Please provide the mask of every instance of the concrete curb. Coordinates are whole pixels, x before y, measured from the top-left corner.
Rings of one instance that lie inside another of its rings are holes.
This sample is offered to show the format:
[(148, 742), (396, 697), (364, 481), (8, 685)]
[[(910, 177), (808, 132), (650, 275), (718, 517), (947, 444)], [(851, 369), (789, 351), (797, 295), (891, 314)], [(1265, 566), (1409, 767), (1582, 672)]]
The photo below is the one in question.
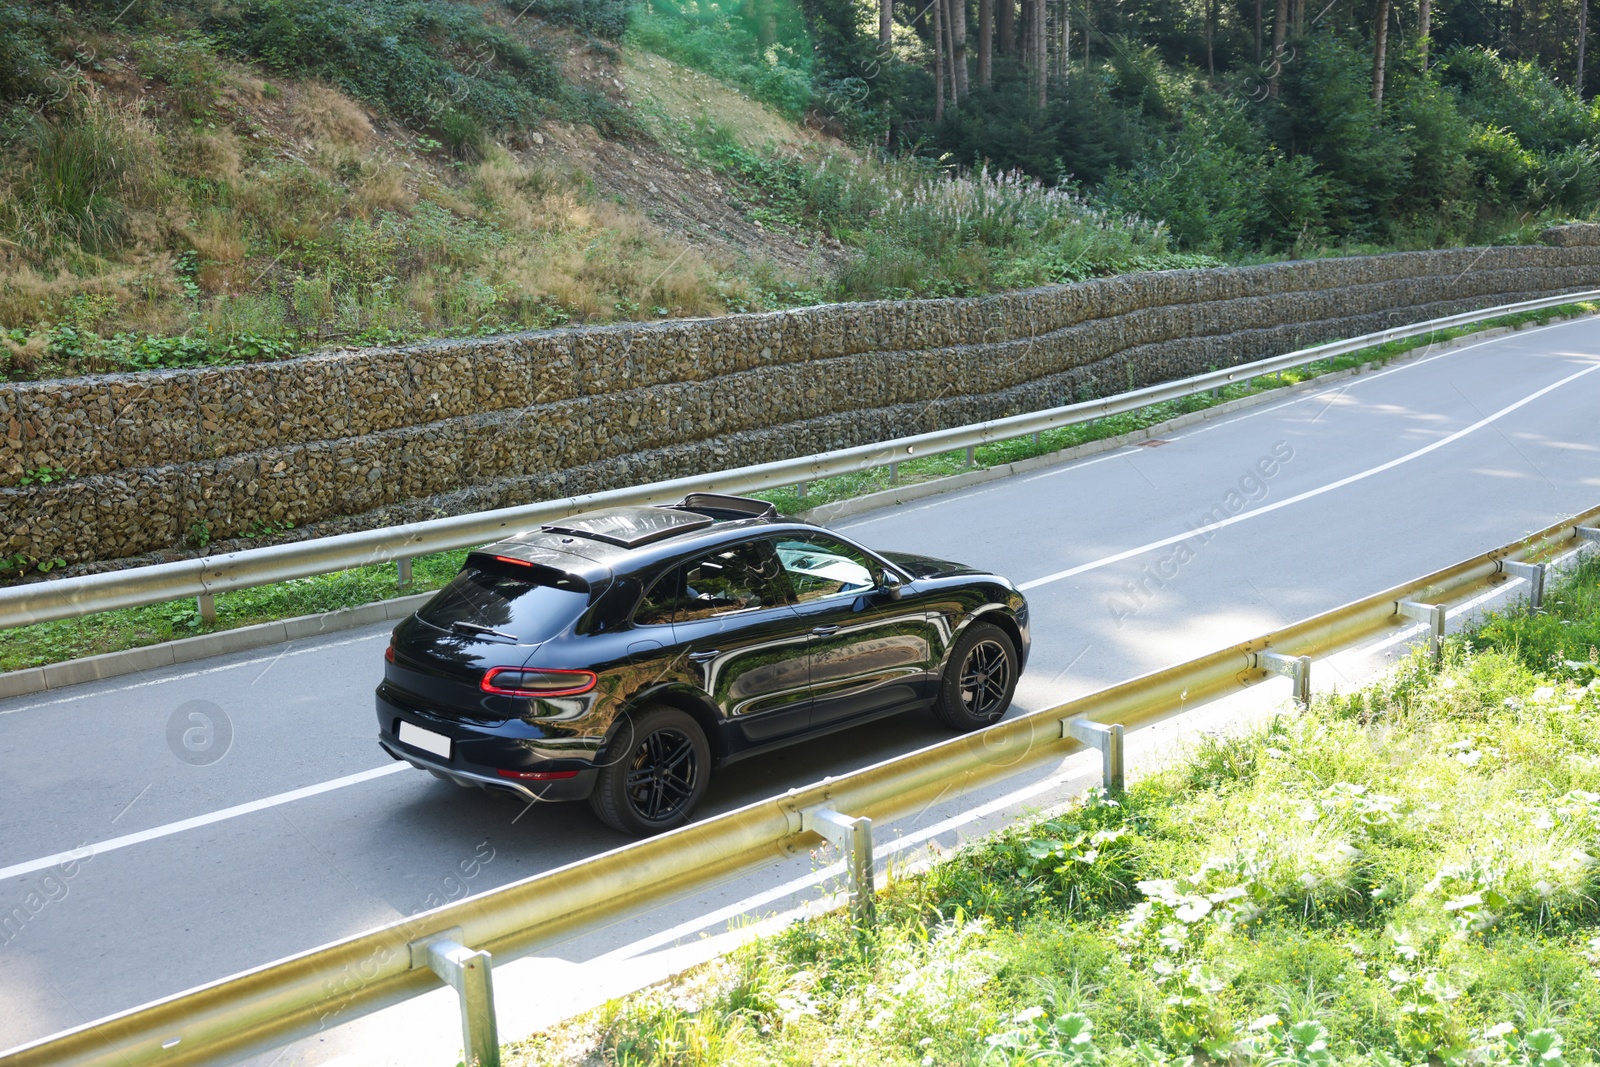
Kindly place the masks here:
[[(0, 699), (49, 691), (84, 682), (115, 677), (406, 617), (434, 594), (429, 592), (308, 616), (297, 617), (0, 674)], [(1113, 450), (1230, 413), (1325, 387), (1329, 383), (1438, 352), (1488, 340), (1517, 331), (1510, 327), (1496, 327), (1432, 345), (1419, 347), (1383, 364), (1372, 362), (1208, 408), (1133, 432), (1002, 465), (902, 486), (821, 506), (800, 514), (803, 519), (823, 523), (881, 508), (885, 508)], [(1544, 325), (1572, 320), (1562, 317)]]
[(0, 699), (48, 691), (84, 682), (115, 677), (334, 632), (405, 617), (434, 595), (432, 591), (318, 614), (268, 622), (141, 647), (0, 674)]

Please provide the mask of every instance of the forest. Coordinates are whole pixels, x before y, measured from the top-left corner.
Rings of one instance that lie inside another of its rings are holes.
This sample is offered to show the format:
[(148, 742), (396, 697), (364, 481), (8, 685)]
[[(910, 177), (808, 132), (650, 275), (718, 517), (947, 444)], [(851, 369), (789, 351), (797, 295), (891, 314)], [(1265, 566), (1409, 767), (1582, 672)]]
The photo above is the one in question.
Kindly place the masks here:
[(1110, 208), (1164, 221), (1181, 248), (1233, 256), (1249, 252), (1309, 254), (1324, 246), (1425, 247), (1510, 239), (1532, 219), (1591, 215), (1600, 196), (1599, 115), (1585, 90), (1588, 0), (1441, 0), (1274, 0), (884, 0), (873, 12), (842, 0), (749, 0), (738, 6), (707, 0), (653, 0), (635, 11), (628, 34), (648, 47), (714, 71), (760, 98), (860, 140), (962, 166), (988, 166), (1082, 187)]

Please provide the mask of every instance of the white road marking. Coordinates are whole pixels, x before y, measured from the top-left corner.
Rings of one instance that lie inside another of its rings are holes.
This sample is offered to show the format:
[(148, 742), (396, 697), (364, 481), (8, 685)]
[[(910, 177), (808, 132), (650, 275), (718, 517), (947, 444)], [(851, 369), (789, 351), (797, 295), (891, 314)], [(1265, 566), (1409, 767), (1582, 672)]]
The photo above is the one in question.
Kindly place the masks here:
[(0, 881), (73, 861), (80, 862), (97, 855), (201, 827), (364, 782), (409, 769), (409, 764), (397, 763), (286, 792), (205, 814), (14, 865), (0, 869)]
[(1018, 589), (1026, 591), (1131, 558), (1270, 513), (1388, 471), (1445, 447), (1493, 423), (1551, 392), (1600, 369), (1600, 363), (1595, 363), (1502, 408), (1497, 412), (1416, 450), (1381, 464), (1273, 503), (1175, 535), (1019, 584)]
[(0, 716), (122, 692), (208, 675), (277, 660), (341, 647), (366, 641), (388, 639), (386, 632), (325, 643), (314, 644), (268, 656), (262, 656), (223, 665), (195, 670), (182, 673), (89, 692), (83, 690), (93, 682), (78, 683), (71, 687), (75, 690), (73, 695), (7, 708), (0, 709)]

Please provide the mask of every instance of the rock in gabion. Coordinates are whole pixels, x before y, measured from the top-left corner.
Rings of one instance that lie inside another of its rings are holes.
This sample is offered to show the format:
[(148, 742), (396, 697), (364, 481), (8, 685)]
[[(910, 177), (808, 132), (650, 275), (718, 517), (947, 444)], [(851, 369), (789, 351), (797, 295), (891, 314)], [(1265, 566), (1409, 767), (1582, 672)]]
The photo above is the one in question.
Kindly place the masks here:
[(1545, 244), (1560, 247), (1600, 246), (1600, 224), (1588, 223), (1577, 223), (1550, 227), (1541, 232), (1540, 238)]
[[(0, 555), (66, 562), (71, 573), (486, 509), (792, 457), (1102, 396), (1344, 337), (1487, 306), (1600, 287), (1600, 225), (1552, 227), (1541, 246), (1480, 248), (1133, 275), (981, 298), (844, 304), (715, 319), (569, 329), (316, 355), (269, 364), (0, 385)], [(40, 467), (72, 473), (68, 480), (37, 484)]]

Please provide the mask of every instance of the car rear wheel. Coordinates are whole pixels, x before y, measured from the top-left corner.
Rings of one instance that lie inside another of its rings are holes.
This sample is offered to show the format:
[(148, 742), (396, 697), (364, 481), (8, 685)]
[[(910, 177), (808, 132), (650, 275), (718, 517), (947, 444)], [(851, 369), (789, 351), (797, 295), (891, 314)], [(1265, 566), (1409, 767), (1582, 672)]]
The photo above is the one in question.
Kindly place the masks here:
[(979, 729), (998, 721), (1008, 709), (1018, 680), (1017, 653), (1012, 638), (998, 627), (987, 623), (973, 623), (963, 634), (947, 663), (935, 712), (942, 721), (953, 729), (964, 731)]
[(606, 824), (625, 833), (642, 836), (662, 832), (684, 824), (703, 795), (708, 784), (711, 759), (710, 747), (702, 730), (691, 716), (674, 708), (657, 706), (643, 709), (624, 720), (610, 742), (590, 802), (595, 814)]

